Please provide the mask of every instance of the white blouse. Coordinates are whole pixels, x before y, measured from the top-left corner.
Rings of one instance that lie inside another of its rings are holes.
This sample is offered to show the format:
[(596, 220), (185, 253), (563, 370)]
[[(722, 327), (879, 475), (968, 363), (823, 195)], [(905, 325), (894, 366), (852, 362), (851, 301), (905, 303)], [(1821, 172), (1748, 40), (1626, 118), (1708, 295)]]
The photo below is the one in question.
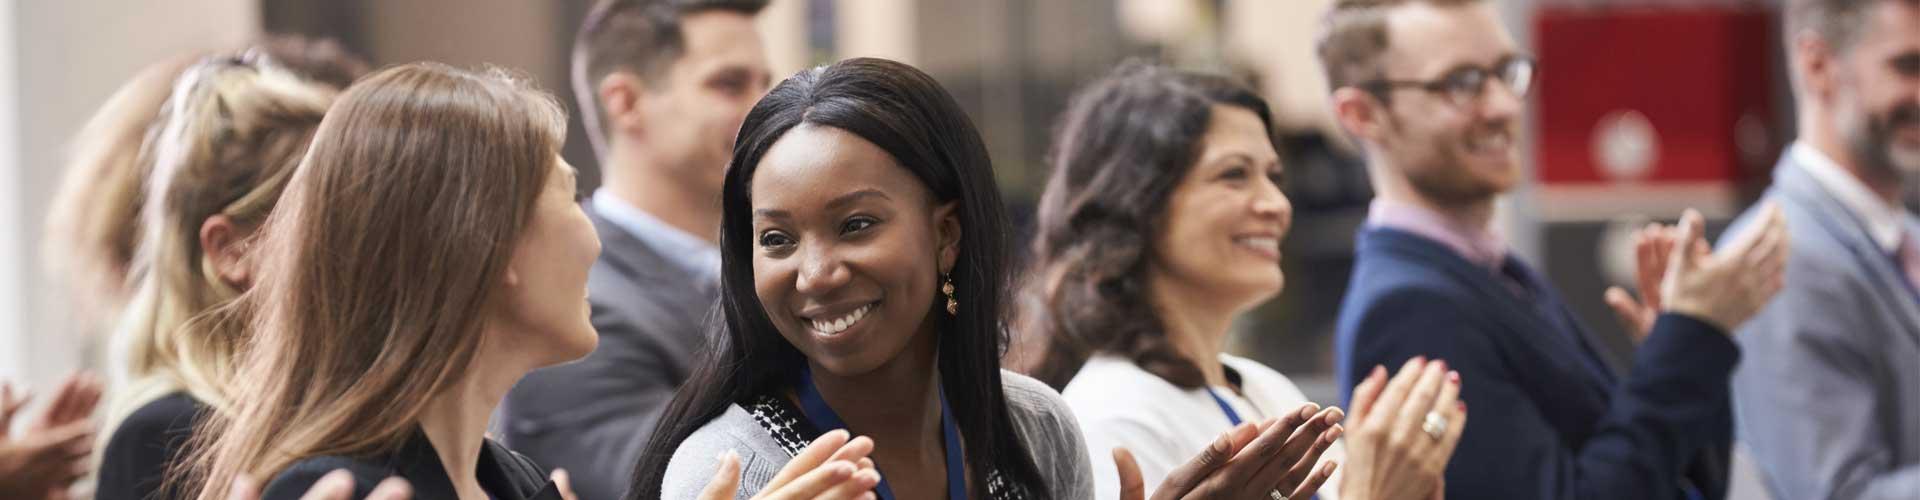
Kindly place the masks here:
[[(1203, 389), (1183, 389), (1142, 369), (1128, 359), (1108, 354), (1093, 355), (1062, 392), (1082, 428), (1094, 474), (1096, 498), (1119, 498), (1118, 473), (1111, 456), (1111, 448), (1124, 446), (1132, 453), (1139, 465), (1149, 496), (1171, 470), (1190, 460), (1233, 426), (1217, 402)], [(1223, 386), (1213, 389), (1244, 421), (1258, 422), (1310, 402), (1287, 377), (1253, 360), (1222, 354), (1221, 362), (1241, 377), (1241, 392)], [(1337, 500), (1338, 471), (1317, 493), (1321, 500)], [(1321, 459), (1344, 461), (1344, 445), (1336, 441)]]

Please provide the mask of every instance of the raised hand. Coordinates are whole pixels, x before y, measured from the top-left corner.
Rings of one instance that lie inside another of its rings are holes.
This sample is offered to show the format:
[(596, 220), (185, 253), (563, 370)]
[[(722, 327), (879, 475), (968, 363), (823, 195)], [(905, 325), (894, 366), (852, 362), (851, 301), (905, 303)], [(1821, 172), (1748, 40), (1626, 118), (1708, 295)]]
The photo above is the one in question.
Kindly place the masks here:
[[(342, 469), (331, 472), (312, 485), (306, 493), (302, 495), (301, 500), (353, 500), (354, 486), (354, 479), (348, 471)], [(376, 486), (364, 500), (409, 500), (411, 496), (411, 487), (404, 479), (397, 477), (390, 477)], [(251, 477), (243, 475), (236, 478), (229, 489), (228, 500), (260, 500), (262, 485)]]
[(1656, 223), (1650, 223), (1634, 234), (1633, 239), (1636, 260), (1635, 285), (1642, 298), (1638, 301), (1626, 290), (1617, 286), (1611, 287), (1605, 291), (1604, 298), (1636, 344), (1642, 341), (1649, 335), (1662, 307), (1661, 285), (1675, 241), (1679, 236), (1678, 231), (1673, 228)]
[[(836, 499), (874, 499), (872, 489), (879, 483), (880, 477), (869, 456), (873, 449), (873, 442), (867, 437), (850, 438), (850, 434), (843, 430), (834, 430), (822, 435), (787, 463), (754, 498), (767, 500)], [(702, 500), (727, 500), (735, 497), (740, 479), (739, 456), (730, 450), (721, 456), (718, 470), (698, 498)]]
[(1769, 203), (1758, 220), (1746, 231), (1729, 239), (1718, 252), (1712, 251), (1702, 235), (1703, 218), (1697, 211), (1689, 210), (1683, 215), (1661, 287), (1666, 311), (1688, 315), (1713, 324), (1729, 334), (1760, 310), (1783, 285), (1785, 267), (1789, 252), (1789, 238), (1784, 215), (1776, 204)]
[[(1154, 500), (1271, 498), (1275, 492), (1287, 498), (1305, 499), (1312, 496), (1331, 476), (1338, 464), (1330, 461), (1315, 467), (1321, 455), (1344, 431), (1339, 424), (1345, 414), (1335, 406), (1322, 409), (1310, 403), (1279, 418), (1260, 423), (1245, 423), (1227, 432), (1190, 461), (1171, 471), (1153, 495)], [(1123, 448), (1114, 448), (1113, 455), (1120, 476), (1122, 500), (1142, 500), (1145, 496), (1145, 488), (1137, 465), (1130, 452)]]
[(79, 374), (68, 379), (40, 417), (27, 424), (25, 436), (12, 436), (10, 432), (13, 420), (32, 398), (24, 394), (16, 395), (10, 384), (0, 384), (0, 498), (43, 499), (66, 499), (67, 488), (88, 472), (90, 456), (93, 450), (94, 426), (87, 418), (99, 400), (99, 383), (89, 375)]
[(1443, 361), (1429, 361), (1417, 357), (1408, 361), (1389, 382), (1384, 368), (1378, 366), (1353, 392), (1349, 434), (1346, 441), (1347, 465), (1341, 484), (1341, 498), (1369, 500), (1419, 500), (1440, 497), (1443, 493), (1444, 471), (1466, 423), (1466, 407), (1458, 398), (1461, 384), (1457, 373), (1447, 369)]

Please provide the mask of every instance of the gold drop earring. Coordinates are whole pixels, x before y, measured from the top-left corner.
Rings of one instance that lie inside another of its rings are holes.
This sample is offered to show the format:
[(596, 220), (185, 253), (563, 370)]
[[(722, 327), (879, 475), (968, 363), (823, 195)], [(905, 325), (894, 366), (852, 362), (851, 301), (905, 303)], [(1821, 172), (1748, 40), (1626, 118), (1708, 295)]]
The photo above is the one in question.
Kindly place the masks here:
[(940, 273), (943, 283), (941, 290), (947, 299), (946, 305), (946, 309), (950, 316), (957, 315), (958, 306), (958, 302), (955, 296), (955, 287), (948, 273)]

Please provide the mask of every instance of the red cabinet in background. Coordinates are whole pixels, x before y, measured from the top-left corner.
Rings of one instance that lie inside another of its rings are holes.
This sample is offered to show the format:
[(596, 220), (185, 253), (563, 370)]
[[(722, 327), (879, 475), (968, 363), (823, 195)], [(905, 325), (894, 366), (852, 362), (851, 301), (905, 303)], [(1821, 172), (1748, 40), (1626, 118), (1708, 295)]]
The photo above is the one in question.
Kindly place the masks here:
[(1591, 220), (1663, 206), (1731, 205), (1736, 183), (1765, 173), (1779, 150), (1774, 62), (1781, 49), (1774, 38), (1776, 17), (1771, 10), (1758, 8), (1594, 8), (1543, 7), (1536, 11), (1535, 37), (1542, 77), (1538, 93), (1538, 174), (1548, 218)]

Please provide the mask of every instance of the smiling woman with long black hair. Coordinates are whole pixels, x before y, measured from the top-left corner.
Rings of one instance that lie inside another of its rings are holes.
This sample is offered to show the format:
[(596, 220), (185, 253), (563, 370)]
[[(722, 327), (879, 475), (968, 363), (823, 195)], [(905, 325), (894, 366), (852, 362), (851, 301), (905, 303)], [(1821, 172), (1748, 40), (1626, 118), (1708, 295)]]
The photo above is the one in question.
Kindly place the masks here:
[[(740, 495), (747, 498), (766, 486), (804, 444), (841, 427), (872, 439), (871, 463), (882, 473), (839, 471), (849, 498), (874, 490), (882, 498), (1089, 498), (1092, 480), (1077, 427), (1058, 395), (1037, 381), (998, 369), (1006, 338), (1001, 309), (1008, 289), (1009, 231), (985, 145), (957, 104), (931, 77), (905, 64), (875, 59), (854, 59), (800, 73), (777, 86), (753, 108), (743, 124), (724, 185), (721, 245), (724, 334), (668, 409), (637, 469), (631, 498), (691, 498), (722, 468), (744, 465)], [(740, 459), (715, 457), (732, 450)]]

